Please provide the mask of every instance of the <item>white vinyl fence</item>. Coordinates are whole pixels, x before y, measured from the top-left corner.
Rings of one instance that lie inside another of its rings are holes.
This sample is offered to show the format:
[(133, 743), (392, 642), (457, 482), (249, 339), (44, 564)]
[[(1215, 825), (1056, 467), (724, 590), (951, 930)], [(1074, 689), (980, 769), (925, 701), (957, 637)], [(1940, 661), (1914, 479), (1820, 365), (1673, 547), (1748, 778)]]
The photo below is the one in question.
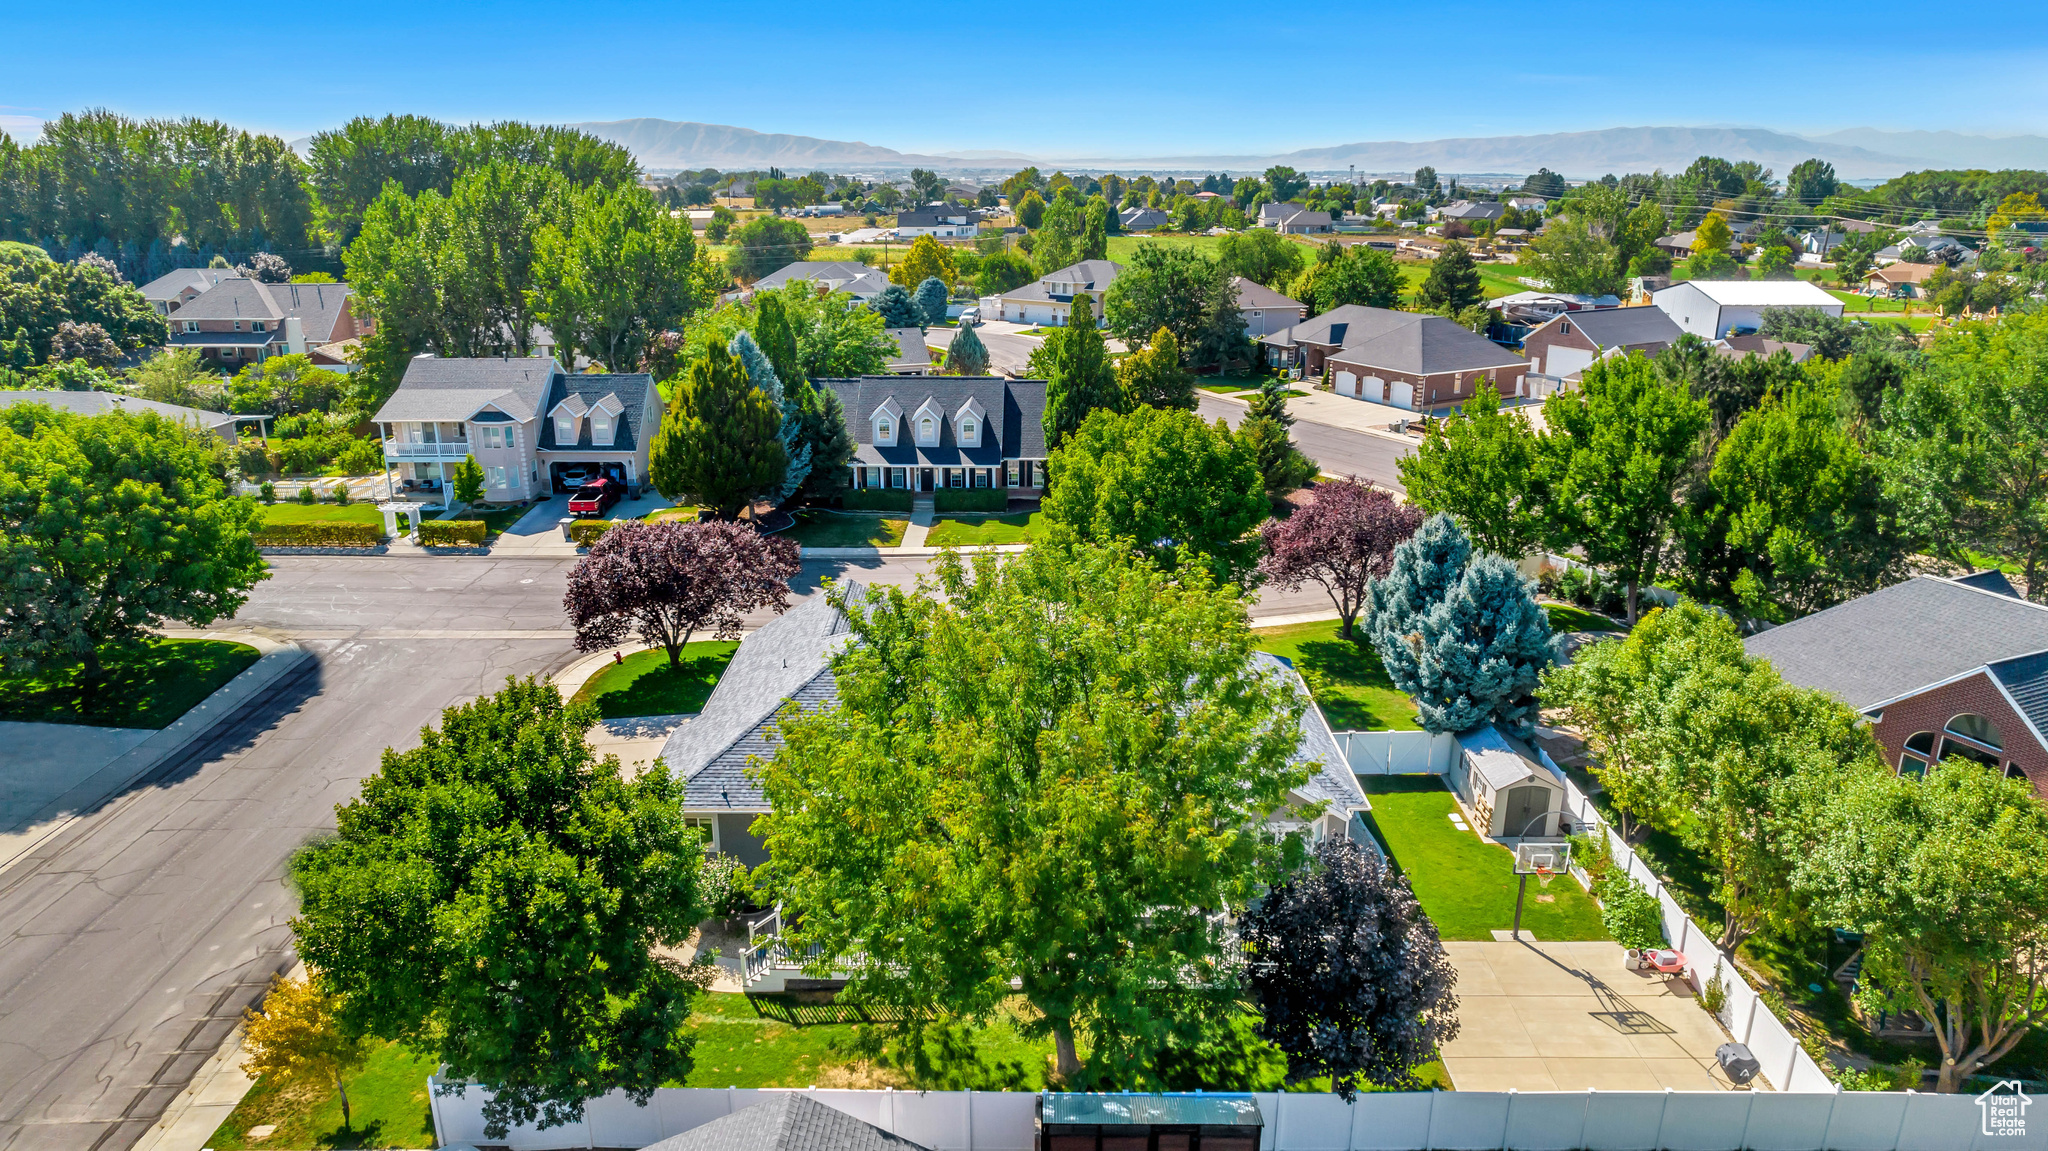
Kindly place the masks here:
[(1346, 731), (1333, 734), (1353, 773), (1358, 775), (1445, 774), (1450, 770), (1452, 759), (1458, 752), (1455, 736), (1421, 731)]
[[(2034, 1121), (2022, 1135), (1986, 1136), (1975, 1100), (1968, 1096), (1830, 1091), (1826, 1093), (1714, 1092), (1431, 1092), (1362, 1094), (1351, 1104), (1332, 1094), (1257, 1094), (1264, 1123), (1261, 1151), (1711, 1151), (1965, 1151), (2048, 1148), (2048, 1123)], [(460, 1095), (431, 1095), (439, 1142), (508, 1145), (515, 1151), (567, 1151), (572, 1148), (640, 1148), (753, 1104), (769, 1090), (663, 1089), (644, 1108), (617, 1094), (589, 1103), (585, 1122), (547, 1129), (518, 1128), (503, 1138), (486, 1138), (480, 1113), (485, 1093), (470, 1087)], [(820, 1090), (804, 1091), (820, 1102), (936, 1151), (1027, 1151), (1036, 1144), (1037, 1095), (1029, 1093)]]

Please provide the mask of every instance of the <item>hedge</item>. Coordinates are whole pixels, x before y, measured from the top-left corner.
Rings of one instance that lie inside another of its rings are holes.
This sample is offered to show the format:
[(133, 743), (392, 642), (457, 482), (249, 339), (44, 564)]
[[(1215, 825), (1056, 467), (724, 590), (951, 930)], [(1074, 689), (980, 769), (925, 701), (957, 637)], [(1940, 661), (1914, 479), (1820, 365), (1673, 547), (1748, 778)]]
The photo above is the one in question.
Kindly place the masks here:
[(569, 539), (578, 546), (588, 547), (602, 535), (620, 522), (615, 520), (577, 520), (569, 526)]
[(485, 538), (486, 526), (482, 520), (430, 520), (420, 523), (418, 531), (419, 542), (426, 546), (481, 546)]
[(1008, 509), (1008, 490), (999, 488), (963, 488), (959, 489), (945, 488), (934, 493), (934, 509), (938, 512), (1002, 512)]
[(376, 547), (382, 543), (383, 535), (381, 525), (347, 522), (308, 522), (264, 525), (251, 533), (258, 547)]
[(871, 488), (849, 490), (843, 493), (842, 504), (844, 509), (852, 511), (895, 511), (908, 512), (912, 510), (913, 495), (908, 489), (881, 489)]

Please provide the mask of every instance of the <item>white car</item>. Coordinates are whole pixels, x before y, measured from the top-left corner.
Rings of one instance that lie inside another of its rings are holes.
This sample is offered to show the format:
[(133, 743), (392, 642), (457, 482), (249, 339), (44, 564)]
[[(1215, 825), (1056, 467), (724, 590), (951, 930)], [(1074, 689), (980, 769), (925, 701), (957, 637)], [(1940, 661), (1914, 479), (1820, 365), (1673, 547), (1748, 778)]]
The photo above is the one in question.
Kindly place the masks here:
[(982, 322), (979, 307), (971, 306), (962, 311), (958, 319), (959, 326), (978, 326)]

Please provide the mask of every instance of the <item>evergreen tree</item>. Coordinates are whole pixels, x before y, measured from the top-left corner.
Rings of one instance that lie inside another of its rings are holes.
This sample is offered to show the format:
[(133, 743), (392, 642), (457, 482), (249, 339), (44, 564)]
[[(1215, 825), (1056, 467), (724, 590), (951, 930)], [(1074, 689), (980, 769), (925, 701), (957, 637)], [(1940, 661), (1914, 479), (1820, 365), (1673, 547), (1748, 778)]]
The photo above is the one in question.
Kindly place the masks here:
[(749, 378), (744, 366), (716, 343), (690, 366), (655, 438), (649, 470), (656, 489), (669, 499), (692, 498), (721, 518), (732, 519), (756, 497), (779, 490), (789, 459), (777, 435), (782, 411)]
[(1313, 481), (1320, 471), (1319, 466), (1293, 445), (1288, 431), (1295, 419), (1285, 408), (1288, 388), (1285, 381), (1273, 377), (1262, 384), (1259, 395), (1252, 400), (1237, 435), (1251, 448), (1270, 498), (1277, 499)]
[(1484, 297), (1478, 270), (1465, 246), (1454, 240), (1445, 245), (1434, 261), (1421, 289), (1420, 300), (1424, 307), (1432, 310), (1441, 309), (1454, 313), (1482, 302)]
[[(1534, 597), (1532, 586), (1506, 557), (1483, 553), (1471, 560), (1443, 600), (1422, 616), (1415, 632), (1394, 639), (1414, 656), (1387, 665), (1396, 686), (1414, 698), (1424, 729), (1435, 732), (1459, 732), (1497, 720), (1522, 733), (1533, 727), (1537, 711), (1535, 693), (1541, 673), (1555, 662), (1553, 639), (1546, 614)], [(1381, 638), (1383, 659), (1386, 640)]]
[(946, 366), (950, 373), (965, 376), (981, 376), (987, 374), (990, 361), (988, 350), (971, 325), (961, 325), (947, 350)]
[(1084, 293), (1074, 296), (1069, 324), (1048, 334), (1042, 347), (1032, 354), (1030, 368), (1033, 375), (1041, 375), (1047, 381), (1047, 403), (1044, 421), (1047, 450), (1056, 449), (1097, 408), (1124, 411), (1124, 404), (1102, 334), (1095, 325), (1091, 297)]
[(950, 293), (945, 282), (937, 277), (928, 277), (917, 286), (913, 300), (923, 319), (923, 325), (928, 327), (941, 324), (947, 317), (947, 304)]
[(803, 390), (797, 385), (805, 379), (797, 337), (783, 300), (776, 293), (764, 292), (757, 297), (754, 338), (768, 358), (778, 379), (784, 382), (786, 391), (795, 392)]
[(872, 309), (882, 317), (886, 328), (922, 327), (922, 312), (909, 293), (901, 285), (891, 284), (879, 293), (871, 305)]
[(785, 502), (798, 491), (810, 470), (811, 446), (805, 440), (801, 403), (797, 396), (786, 393), (769, 358), (750, 333), (743, 330), (733, 336), (728, 349), (744, 366), (750, 379), (782, 412), (782, 419), (777, 435), (787, 458), (787, 465), (782, 481), (770, 498), (779, 504)]
[(1368, 634), (1379, 651), (1387, 672), (1397, 682), (1412, 682), (1418, 677), (1416, 653), (1409, 646), (1406, 638), (1418, 631), (1423, 617), (1449, 595), (1471, 560), (1471, 543), (1452, 517), (1440, 512), (1426, 520), (1418, 530), (1394, 550), (1392, 566), (1384, 578), (1374, 581), (1365, 600), (1364, 621)]
[(807, 389), (804, 410), (805, 441), (810, 451), (810, 471), (803, 490), (810, 499), (830, 500), (849, 484), (848, 466), (856, 448), (847, 420), (843, 404), (836, 392), (828, 387)]

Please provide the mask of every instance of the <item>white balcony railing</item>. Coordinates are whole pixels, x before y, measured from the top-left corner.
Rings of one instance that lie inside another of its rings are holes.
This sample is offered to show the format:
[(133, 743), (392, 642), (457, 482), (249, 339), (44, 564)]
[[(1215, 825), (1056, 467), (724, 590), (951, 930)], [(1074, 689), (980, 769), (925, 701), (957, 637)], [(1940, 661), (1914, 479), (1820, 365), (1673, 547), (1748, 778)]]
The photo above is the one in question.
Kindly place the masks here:
[(433, 443), (413, 443), (386, 439), (384, 446), (386, 458), (403, 460), (422, 459), (459, 459), (469, 455), (470, 447), (467, 441), (460, 441)]

